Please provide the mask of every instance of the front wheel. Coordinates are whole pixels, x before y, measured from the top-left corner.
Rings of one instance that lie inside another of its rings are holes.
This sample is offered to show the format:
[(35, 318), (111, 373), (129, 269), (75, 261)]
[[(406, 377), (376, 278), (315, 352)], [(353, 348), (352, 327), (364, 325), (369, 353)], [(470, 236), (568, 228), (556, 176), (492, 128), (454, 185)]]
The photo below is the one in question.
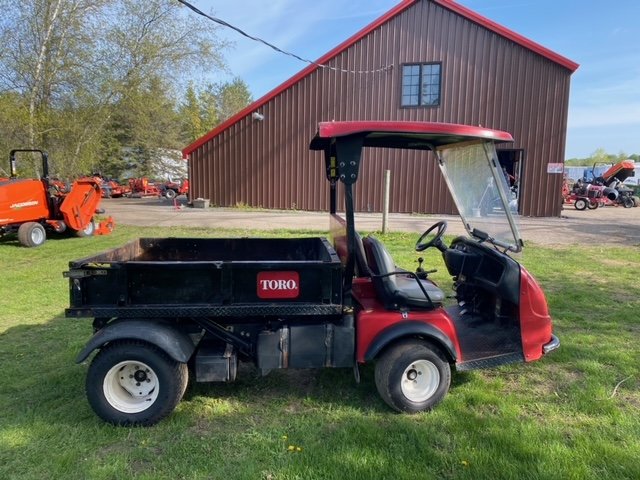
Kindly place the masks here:
[(166, 189), (165, 193), (164, 194), (167, 199), (172, 200), (177, 197), (177, 193), (175, 190), (171, 189)]
[(85, 227), (84, 229), (75, 232), (76, 236), (81, 237), (89, 237), (94, 235), (96, 228), (95, 222), (92, 218)]
[(451, 370), (448, 362), (440, 350), (424, 342), (416, 340), (410, 340), (395, 345), (385, 352), (376, 364), (375, 373), (376, 386), (381, 397), (391, 408), (400, 412), (415, 413), (431, 409), (441, 401), (448, 391), (451, 379)]
[(142, 342), (124, 341), (109, 344), (96, 355), (89, 368), (86, 381), (86, 392), (91, 407), (98, 416), (107, 422), (118, 425), (134, 425), (149, 426), (155, 424), (172, 412), (182, 397), (187, 385), (188, 373), (186, 364), (175, 361), (158, 348)]
[(46, 232), (43, 226), (36, 222), (27, 222), (20, 225), (18, 229), (18, 240), (23, 246), (31, 248), (42, 245), (46, 239)]
[(586, 209), (589, 204), (590, 203), (586, 200), (581, 198), (576, 200), (575, 199), (574, 208), (577, 210), (581, 211)]

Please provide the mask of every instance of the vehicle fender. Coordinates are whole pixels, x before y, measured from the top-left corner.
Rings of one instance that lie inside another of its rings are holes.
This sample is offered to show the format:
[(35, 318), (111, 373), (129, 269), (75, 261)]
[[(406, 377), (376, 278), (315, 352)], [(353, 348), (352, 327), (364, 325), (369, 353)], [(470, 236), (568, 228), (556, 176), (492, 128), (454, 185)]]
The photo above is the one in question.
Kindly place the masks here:
[(384, 348), (398, 340), (405, 338), (419, 337), (432, 341), (443, 348), (444, 352), (454, 364), (457, 360), (457, 354), (456, 349), (451, 339), (438, 328), (421, 322), (407, 321), (392, 326), (379, 333), (370, 344), (365, 355), (365, 361), (372, 361)]
[(192, 355), (196, 347), (190, 336), (166, 324), (151, 321), (139, 320), (125, 320), (112, 323), (96, 332), (76, 358), (76, 363), (81, 363), (90, 355), (92, 351), (114, 341), (121, 340), (140, 340), (155, 345), (176, 361), (186, 363)]

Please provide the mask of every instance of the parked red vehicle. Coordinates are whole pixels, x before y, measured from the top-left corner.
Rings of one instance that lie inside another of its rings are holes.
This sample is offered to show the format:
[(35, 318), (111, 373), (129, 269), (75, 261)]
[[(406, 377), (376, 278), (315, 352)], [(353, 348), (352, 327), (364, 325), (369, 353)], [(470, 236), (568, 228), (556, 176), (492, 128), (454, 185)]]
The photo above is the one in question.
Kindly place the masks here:
[[(90, 405), (101, 419), (115, 424), (152, 425), (170, 413), (184, 394), (189, 375), (202, 382), (230, 382), (236, 378), (238, 361), (252, 362), (265, 374), (273, 369), (337, 367), (354, 369), (363, 364), (375, 362), (375, 382), (381, 398), (394, 410), (411, 413), (432, 409), (449, 391), (452, 368), (461, 371), (536, 360), (559, 347), (543, 291), (531, 274), (510, 255), (523, 248), (503, 173), (497, 169), (496, 143), (513, 141), (509, 133), (462, 125), (409, 122), (322, 122), (309, 148), (323, 152), (328, 183), (332, 242), (320, 237), (275, 239), (139, 239), (115, 250), (70, 262), (70, 306), (67, 317), (93, 317), (93, 336), (76, 359), (81, 363), (98, 348), (87, 373), (86, 390)], [(438, 163), (468, 232), (445, 245), (446, 222), (436, 222), (417, 239), (415, 250), (438, 249), (453, 280), (455, 295), (449, 302), (443, 290), (431, 280), (423, 267), (413, 273), (398, 267), (381, 241), (373, 236), (359, 237), (354, 224), (354, 189), (360, 173), (363, 149), (407, 149), (421, 161)], [(480, 208), (488, 187), (495, 201), (490, 212)]]
[[(40, 150), (26, 149), (15, 149), (10, 152), (10, 178), (0, 179), (0, 237), (9, 234), (17, 234), (18, 240), (25, 247), (36, 247), (46, 242), (47, 232), (61, 233), (69, 230), (82, 237), (97, 234), (109, 234), (113, 228), (114, 222), (111, 218), (97, 225), (94, 221), (94, 216), (100, 212), (100, 179), (92, 177), (80, 178), (74, 181), (71, 186), (49, 177), (48, 154)], [(18, 178), (17, 173), (17, 153), (35, 153), (41, 156), (42, 170), (40, 178)]]
[(187, 195), (189, 190), (189, 179), (184, 179), (179, 182), (175, 182), (171, 181), (167, 182), (163, 185), (164, 191), (164, 196), (171, 200), (180, 195)]
[(115, 180), (111, 179), (112, 180), (103, 179), (101, 186), (102, 194), (102, 198), (119, 198), (131, 195), (131, 188), (125, 185), (121, 185), (120, 183)]

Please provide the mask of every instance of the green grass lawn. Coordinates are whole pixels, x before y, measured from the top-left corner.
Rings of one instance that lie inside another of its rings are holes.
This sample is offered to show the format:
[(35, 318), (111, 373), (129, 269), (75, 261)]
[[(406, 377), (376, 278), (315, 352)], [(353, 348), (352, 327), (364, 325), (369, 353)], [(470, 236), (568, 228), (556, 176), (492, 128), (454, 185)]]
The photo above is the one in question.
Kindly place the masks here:
[[(76, 365), (73, 359), (91, 335), (91, 319), (66, 319), (62, 310), (68, 305), (68, 281), (61, 276), (69, 261), (119, 245), (137, 236), (298, 236), (302, 233), (155, 229), (120, 227), (109, 237), (50, 239), (40, 248), (27, 249), (8, 239), (0, 241), (1, 288), (0, 308), (0, 478), (5, 479), (146, 479), (430, 479), (640, 479), (640, 251), (638, 247), (527, 247), (522, 261), (544, 286), (562, 348), (540, 362), (455, 374), (449, 394), (433, 412), (411, 416), (393, 413), (376, 394), (372, 367), (362, 368), (362, 383), (355, 384), (351, 370), (276, 371), (263, 378), (251, 366), (243, 366), (235, 384), (192, 384), (175, 412), (152, 428), (125, 428), (106, 425), (93, 414), (83, 393), (87, 364)], [(412, 251), (417, 235), (396, 233), (381, 236), (400, 265), (413, 270), (418, 255)], [(443, 287), (451, 282), (437, 252), (427, 252), (425, 266), (441, 268), (435, 277)]]

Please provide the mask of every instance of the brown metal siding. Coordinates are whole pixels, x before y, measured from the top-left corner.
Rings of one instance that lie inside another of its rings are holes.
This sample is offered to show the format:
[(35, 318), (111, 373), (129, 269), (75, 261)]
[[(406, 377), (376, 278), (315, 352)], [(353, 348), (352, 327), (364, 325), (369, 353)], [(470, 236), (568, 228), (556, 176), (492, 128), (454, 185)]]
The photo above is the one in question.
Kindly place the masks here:
[[(333, 58), (328, 65), (353, 70), (374, 70), (393, 63), (392, 70), (370, 74), (352, 74), (323, 69), (316, 70), (258, 109), (264, 116), (262, 123), (247, 116), (193, 152), (190, 161), (193, 184), (192, 198), (210, 198), (213, 205), (230, 206), (241, 204), (269, 208), (320, 210), (327, 209), (328, 199), (322, 154), (308, 151), (308, 144), (320, 120), (412, 120), (462, 123), (509, 131), (517, 141), (508, 147), (525, 149), (521, 213), (533, 216), (557, 216), (560, 212), (561, 175), (546, 174), (547, 162), (563, 162), (567, 119), (570, 71), (555, 63), (430, 1), (423, 0), (384, 24)], [(451, 213), (455, 210), (435, 162), (418, 152), (365, 151), (361, 179), (356, 187), (355, 208), (364, 211), (380, 211), (382, 207), (382, 186), (384, 169), (392, 171), (391, 211), (399, 212)], [(401, 64), (417, 62), (442, 62), (442, 83), (440, 107), (400, 108)]]

